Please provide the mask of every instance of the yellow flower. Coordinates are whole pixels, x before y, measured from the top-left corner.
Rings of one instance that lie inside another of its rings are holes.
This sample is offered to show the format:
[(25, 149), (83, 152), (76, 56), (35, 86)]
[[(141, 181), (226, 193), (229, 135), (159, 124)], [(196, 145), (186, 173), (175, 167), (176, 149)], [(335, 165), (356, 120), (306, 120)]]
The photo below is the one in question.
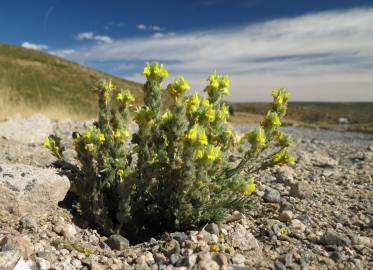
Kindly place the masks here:
[(221, 113), (226, 116), (230, 115), (229, 114), (229, 110), (228, 107), (224, 104), (223, 104), (220, 109)]
[(194, 141), (195, 140), (197, 136), (197, 132), (198, 126), (196, 125), (195, 124), (192, 128), (187, 131), (186, 138), (190, 140), (190, 141)]
[(83, 251), (84, 256), (88, 257), (90, 254), (89, 250), (86, 246), (85, 248), (84, 246)]
[(190, 89), (190, 87), (189, 83), (183, 76), (179, 76), (179, 77), (167, 86), (167, 90), (175, 97), (179, 97), (183, 95), (186, 90)]
[(242, 191), (243, 194), (247, 196), (251, 195), (254, 191), (255, 193), (256, 188), (253, 177), (250, 177), (247, 183), (244, 184), (241, 191)]
[(151, 64), (147, 63), (143, 70), (142, 75), (145, 76), (149, 76), (151, 73), (150, 65)]
[(289, 233), (287, 228), (285, 227), (281, 227), (283, 228), (280, 228), (279, 232), (281, 236), (287, 236), (288, 234)]
[(114, 134), (114, 138), (118, 139), (121, 138), (121, 132), (118, 128), (117, 130), (115, 130)]
[(156, 62), (154, 63), (150, 63), (152, 64), (147, 63), (143, 70), (142, 75), (147, 77), (150, 78), (154, 78), (154, 76), (161, 77), (159, 78), (164, 78), (168, 76), (168, 72), (164, 67), (163, 65)]
[(204, 130), (200, 132), (198, 138), (198, 143), (201, 145), (207, 145), (208, 143), (208, 139)]
[(162, 120), (167, 121), (171, 119), (172, 118), (172, 114), (168, 109), (161, 117)]
[(103, 133), (100, 132), (97, 137), (99, 143), (101, 144), (105, 141), (105, 137)]
[(218, 157), (219, 159), (220, 153), (220, 147), (209, 146), (207, 150), (207, 158), (212, 161), (217, 159)]
[(277, 113), (278, 112), (269, 111), (264, 118), (263, 122), (262, 120), (262, 125), (265, 126), (272, 128), (273, 126), (277, 126), (281, 125), (281, 122), (279, 117)]
[(204, 107), (206, 107), (206, 108), (210, 106), (209, 100), (205, 97), (203, 97), (201, 101), (201, 105)]
[(294, 155), (288, 154), (286, 157), (285, 163), (286, 162), (288, 164), (294, 165), (296, 161), (296, 157)]
[(215, 244), (213, 245), (211, 245), (210, 248), (210, 252), (219, 252), (220, 250), (219, 246)]
[(208, 78), (208, 79), (210, 83), (210, 87), (214, 89), (217, 89), (219, 86), (219, 77), (216, 72), (215, 70), (214, 73), (210, 74)]
[(117, 172), (117, 175), (121, 177), (125, 176), (125, 170), (121, 169), (120, 168)]
[(198, 108), (200, 101), (198, 93), (196, 93), (193, 95), (188, 97), (185, 102), (187, 106), (187, 110), (188, 114), (191, 114), (195, 112)]
[(155, 63), (154, 62), (153, 69), (154, 74), (162, 78), (168, 77), (168, 71), (164, 68), (163, 64)]
[(89, 141), (92, 136), (92, 130), (93, 132), (92, 128), (90, 128), (84, 133), (83, 137), (84, 136), (85, 141)]
[(185, 91), (190, 89), (190, 86), (188, 81), (182, 76), (180, 76), (177, 81), (176, 81), (180, 89), (180, 90)]
[(209, 107), (206, 112), (206, 114), (205, 114), (209, 121), (212, 122), (215, 120), (215, 111), (212, 106), (209, 106)]
[(223, 88), (222, 90), (222, 94), (226, 96), (229, 96), (230, 95), (229, 88)]
[(193, 94), (195, 95), (190, 96), (190, 97), (189, 101), (190, 105), (194, 106), (198, 106), (200, 102), (199, 96), (198, 93)]
[(227, 75), (223, 75), (221, 82), (223, 88), (229, 88), (230, 86), (230, 80), (228, 76)]
[(257, 128), (254, 132), (255, 136), (255, 142), (256, 142), (258, 146), (265, 146), (266, 141), (266, 137), (264, 129), (261, 127)]
[(277, 114), (277, 113), (274, 112), (274, 114), (271, 120), (272, 125), (276, 126), (277, 125), (281, 125), (280, 119)]
[(47, 148), (51, 147), (50, 146), (50, 143), (49, 136), (47, 136), (44, 140), (43, 146)]
[(200, 159), (202, 159), (204, 155), (204, 153), (203, 149), (197, 149), (195, 152), (195, 158)]
[(125, 129), (123, 133), (124, 138), (128, 138), (130, 135), (129, 131), (126, 129)]
[(86, 144), (85, 146), (85, 150), (89, 152), (94, 152), (95, 148), (93, 144), (91, 142), (90, 144)]

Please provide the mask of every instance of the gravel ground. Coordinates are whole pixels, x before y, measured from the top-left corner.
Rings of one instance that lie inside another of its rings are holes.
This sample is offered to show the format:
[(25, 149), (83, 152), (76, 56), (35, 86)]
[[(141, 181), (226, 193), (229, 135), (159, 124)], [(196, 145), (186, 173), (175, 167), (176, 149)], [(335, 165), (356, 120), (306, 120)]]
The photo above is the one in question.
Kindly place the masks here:
[[(69, 210), (60, 207), (47, 213), (42, 217), (36, 217), (31, 214), (19, 216), (0, 207), (0, 269), (11, 269), (21, 257), (33, 269), (302, 269), (373, 269), (373, 135), (355, 133), (288, 127), (284, 130), (294, 135), (294, 143), (293, 150), (298, 158), (296, 167), (280, 167), (269, 170), (257, 176), (257, 192), (253, 195), (257, 201), (257, 207), (248, 217), (235, 212), (222, 224), (209, 224), (199, 231), (166, 233), (161, 239), (151, 239), (147, 242), (134, 246), (121, 236), (102, 236), (82, 222), (77, 222)], [(25, 138), (26, 131), (21, 128), (30, 126), (23, 120), (22, 125), (2, 123), (0, 131), (0, 164), (23, 164), (41, 168), (47, 168), (55, 159), (35, 141), (35, 132), (31, 132), (32, 140)], [(46, 121), (37, 125), (43, 126), (43, 131), (51, 129), (65, 137), (69, 137), (73, 130), (84, 129), (87, 123), (71, 122), (51, 122), (39, 117), (31, 121)], [(23, 132), (23, 136), (10, 135), (16, 133), (5, 129), (16, 126), (19, 132)], [(252, 128), (252, 125), (239, 125), (234, 128), (243, 131)], [(72, 152), (70, 158), (74, 157)]]

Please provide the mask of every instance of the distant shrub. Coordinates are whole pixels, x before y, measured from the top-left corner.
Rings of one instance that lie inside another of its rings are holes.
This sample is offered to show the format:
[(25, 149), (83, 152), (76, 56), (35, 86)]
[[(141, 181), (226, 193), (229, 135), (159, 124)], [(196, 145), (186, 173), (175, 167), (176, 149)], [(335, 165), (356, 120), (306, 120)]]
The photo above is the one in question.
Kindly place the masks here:
[[(181, 76), (173, 80), (166, 88), (162, 88), (162, 80), (169, 74), (162, 64), (152, 63), (146, 65), (142, 73), (148, 79), (144, 85), (144, 105), (133, 109), (134, 98), (130, 91), (118, 89), (109, 81), (101, 81), (97, 87), (99, 114), (97, 123), (82, 133), (73, 132), (73, 140), (81, 166), (80, 171), (83, 176), (73, 184), (79, 199), (82, 212), (106, 233), (121, 233), (134, 240), (167, 231), (191, 228), (203, 223), (221, 221), (230, 210), (248, 211), (253, 202), (250, 196), (255, 190), (253, 174), (277, 164), (294, 163), (294, 158), (289, 152), (291, 137), (282, 133), (280, 129), (282, 117), (286, 114), (288, 94), (283, 88), (271, 91), (274, 98), (272, 107), (265, 116), (259, 127), (243, 136), (239, 136), (227, 124), (229, 109), (221, 98), (229, 95), (230, 80), (227, 75), (213, 73), (208, 78), (208, 84), (204, 90), (207, 94), (205, 98), (196, 93), (185, 97), (184, 93), (190, 88), (187, 80)], [(53, 135), (46, 139), (45, 144), (58, 158), (63, 159), (63, 153), (59, 138)], [(161, 97), (167, 91), (172, 97), (172, 104), (161, 111)], [(132, 135), (128, 129), (128, 122), (131, 115), (138, 126), (138, 131)], [(229, 157), (238, 146), (244, 149), (238, 160), (233, 161)]]

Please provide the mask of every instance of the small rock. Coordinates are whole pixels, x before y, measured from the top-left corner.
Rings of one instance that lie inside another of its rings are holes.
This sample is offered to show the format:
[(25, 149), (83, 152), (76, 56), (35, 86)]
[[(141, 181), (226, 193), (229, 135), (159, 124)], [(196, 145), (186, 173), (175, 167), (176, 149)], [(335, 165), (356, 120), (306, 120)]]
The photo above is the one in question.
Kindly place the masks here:
[(327, 230), (321, 238), (321, 243), (325, 245), (331, 245), (344, 246), (349, 245), (351, 244), (351, 240), (347, 237), (332, 230)]
[(38, 257), (37, 256), (35, 260), (36, 262), (36, 266), (37, 266), (39, 270), (46, 270), (50, 269), (51, 265), (50, 266), (50, 262), (45, 259)]
[(171, 264), (175, 265), (180, 259), (180, 255), (179, 255), (175, 253), (173, 254), (171, 254), (170, 259)]
[(236, 265), (243, 266), (245, 262), (245, 257), (241, 254), (235, 254), (232, 258), (232, 260), (231, 258), (233, 264)]
[(3, 268), (0, 268), (1, 269), (13, 269), (16, 264), (21, 256), (18, 251), (14, 250), (10, 250), (8, 251), (4, 251), (0, 252), (0, 266)]
[(33, 254), (34, 252), (34, 248), (31, 242), (27, 237), (23, 236), (5, 236), (0, 242), (0, 251), (10, 251), (15, 250), (13, 251), (18, 251), (23, 258), (27, 258)]
[(286, 222), (292, 220), (294, 215), (292, 211), (288, 210), (285, 210), (281, 212), (279, 216), (279, 220), (282, 222)]
[(277, 259), (274, 263), (275, 269), (278, 270), (286, 270), (286, 266), (281, 262), (278, 260)]
[(263, 197), (264, 201), (270, 203), (280, 203), (281, 199), (280, 192), (274, 189), (270, 188), (268, 188), (265, 193)]
[(183, 243), (184, 241), (188, 240), (188, 235), (187, 237), (186, 233), (182, 232), (175, 232), (170, 234), (172, 238), (179, 242), (179, 243)]
[(71, 265), (77, 268), (80, 268), (82, 264), (80, 260), (76, 259), (74, 259), (71, 261)]
[(231, 243), (232, 247), (234, 247), (238, 248), (243, 251), (254, 251), (259, 254), (261, 251), (260, 247), (255, 237), (250, 232), (246, 230), (244, 226), (238, 223), (235, 227), (234, 231), (231, 235)]
[(309, 198), (312, 197), (313, 193), (313, 191), (311, 185), (304, 181), (299, 181), (301, 182), (297, 182), (290, 185), (291, 188), (290, 189), (289, 195), (293, 197), (301, 198), (301, 199), (305, 198)]
[(358, 245), (362, 245), (368, 247), (373, 247), (373, 238), (362, 236), (358, 236), (354, 238), (353, 239), (353, 244)]
[(118, 250), (123, 250), (129, 247), (129, 242), (127, 239), (120, 235), (111, 235), (109, 239), (108, 240), (108, 245), (109, 245), (111, 249)]
[(197, 256), (196, 254), (192, 254), (188, 256), (185, 259), (186, 265), (189, 269), (193, 268), (197, 261)]
[(293, 168), (292, 168), (288, 166), (280, 166), (282, 167), (278, 167), (276, 171), (276, 177), (277, 181), (284, 183), (290, 183), (294, 181), (294, 172)]
[(289, 226), (291, 231), (299, 233), (303, 233), (305, 231), (306, 227), (300, 220), (296, 219), (295, 219), (291, 221), (290, 226)]
[(199, 261), (196, 268), (198, 270), (219, 270), (219, 265), (213, 260), (208, 252), (198, 255)]
[(144, 254), (145, 258), (145, 261), (149, 266), (155, 263), (155, 261), (154, 257), (152, 253), (148, 251), (147, 250)]
[(211, 224), (208, 224), (205, 228), (206, 231), (212, 234), (218, 235), (219, 233), (219, 229), (218, 225), (214, 223), (209, 223)]
[(21, 257), (15, 266), (13, 270), (31, 270), (30, 268)]
[(179, 242), (174, 239), (172, 239), (172, 240), (166, 243), (165, 247), (165, 251), (167, 255), (167, 256), (171, 256), (171, 254), (175, 254), (174, 253), (179, 255), (181, 250)]
[(73, 240), (75, 237), (77, 233), (75, 226), (71, 224), (66, 224), (62, 229), (61, 231), (62, 237), (63, 235), (65, 239), (69, 240)]
[(19, 225), (21, 229), (29, 230), (32, 231), (36, 231), (36, 230), (38, 226), (38, 221), (36, 217), (31, 214), (27, 214), (23, 216), (22, 216), (20, 220), (19, 221)]
[(159, 264), (163, 264), (167, 259), (163, 253), (156, 253), (154, 256), (154, 258), (158, 265)]
[(90, 264), (90, 270), (102, 270), (107, 269), (105, 268), (100, 264), (92, 260)]
[(47, 169), (24, 165), (18, 164), (0, 164), (3, 171), (0, 175), (0, 208), (10, 211), (18, 216), (23, 216), (31, 213), (33, 216), (37, 217), (46, 216), (50, 211), (58, 206), (58, 202), (62, 201), (70, 187), (70, 182), (67, 177), (58, 175), (54, 169)]
[(93, 246), (98, 246), (100, 242), (99, 236), (98, 238), (96, 235), (92, 234), (90, 235), (89, 236), (89, 240), (90, 244), (95, 245)]

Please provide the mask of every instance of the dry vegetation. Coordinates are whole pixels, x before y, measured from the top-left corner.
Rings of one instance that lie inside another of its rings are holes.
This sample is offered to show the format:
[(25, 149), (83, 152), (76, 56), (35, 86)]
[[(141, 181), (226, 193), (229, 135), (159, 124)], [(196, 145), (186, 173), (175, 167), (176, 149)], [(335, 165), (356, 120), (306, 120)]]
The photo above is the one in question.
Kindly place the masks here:
[(112, 79), (116, 85), (121, 88), (129, 88), (138, 100), (142, 99), (142, 93), (140, 84), (109, 75), (105, 73), (94, 70), (49, 54), (19, 47), (10, 45), (0, 44), (0, 118), (4, 118), (15, 113), (20, 113), (26, 115), (36, 112), (42, 112), (52, 118), (65, 118), (78, 119), (96, 116), (96, 96), (91, 91), (99, 79)]

